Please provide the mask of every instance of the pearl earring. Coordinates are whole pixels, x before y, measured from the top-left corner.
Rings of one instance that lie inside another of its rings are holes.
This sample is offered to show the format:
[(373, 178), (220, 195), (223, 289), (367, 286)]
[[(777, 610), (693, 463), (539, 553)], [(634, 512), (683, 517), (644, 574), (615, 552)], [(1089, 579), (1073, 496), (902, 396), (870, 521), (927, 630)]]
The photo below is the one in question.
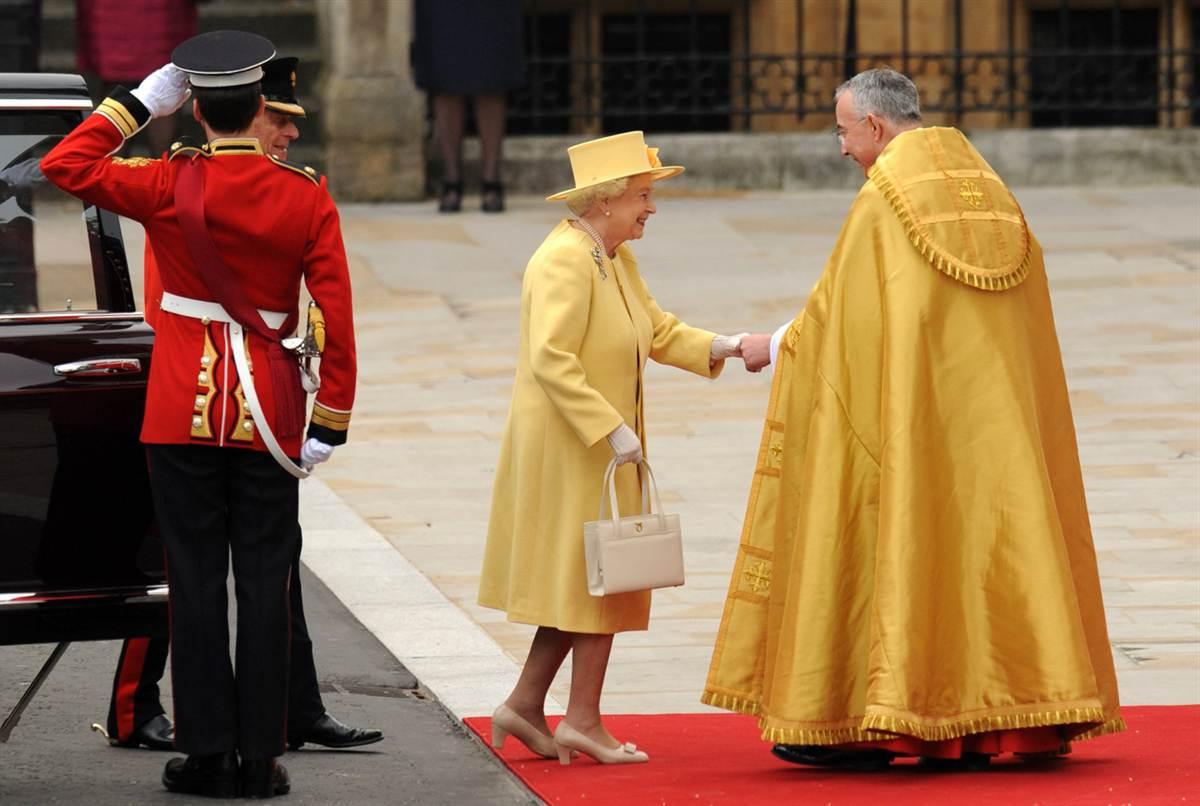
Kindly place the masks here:
[(604, 214), (606, 217), (611, 216), (611, 212), (609, 210), (605, 210), (604, 213)]

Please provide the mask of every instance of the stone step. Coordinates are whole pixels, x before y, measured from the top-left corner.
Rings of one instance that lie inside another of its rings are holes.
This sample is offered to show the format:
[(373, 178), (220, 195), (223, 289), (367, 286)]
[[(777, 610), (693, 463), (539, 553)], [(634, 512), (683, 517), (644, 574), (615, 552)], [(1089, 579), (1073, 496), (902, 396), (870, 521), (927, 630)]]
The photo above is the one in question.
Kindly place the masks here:
[[(967, 132), (974, 146), (1009, 186), (1183, 185), (1193, 189), (1200, 184), (1200, 128), (1158, 129), (1126, 127), (1120, 128), (1034, 129), (981, 129)], [(687, 173), (665, 184), (661, 193), (679, 195), (752, 191), (785, 191), (859, 188), (864, 182), (858, 166), (838, 158), (836, 145), (827, 133), (793, 133), (743, 133), (655, 134), (652, 141), (667, 163), (686, 165)], [(578, 134), (510, 137), (504, 143), (503, 177), (510, 192), (546, 195), (571, 184), (567, 148), (583, 139)], [(478, 137), (465, 138), (463, 171), (469, 195), (478, 185), (481, 152)], [(433, 142), (427, 145), (428, 192), (435, 191), (443, 171)]]

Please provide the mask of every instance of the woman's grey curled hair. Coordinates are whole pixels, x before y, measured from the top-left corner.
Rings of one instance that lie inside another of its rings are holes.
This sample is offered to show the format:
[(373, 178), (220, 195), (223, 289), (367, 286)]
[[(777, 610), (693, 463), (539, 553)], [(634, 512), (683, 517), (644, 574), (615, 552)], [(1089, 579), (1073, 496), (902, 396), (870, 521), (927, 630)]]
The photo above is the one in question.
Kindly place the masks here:
[(629, 181), (628, 176), (617, 179), (604, 182), (572, 192), (565, 199), (568, 208), (577, 216), (585, 215), (597, 202), (621, 196), (626, 191)]
[(872, 114), (896, 123), (912, 123), (921, 121), (918, 92), (914, 83), (907, 76), (888, 68), (876, 68), (861, 72), (839, 86), (835, 93), (835, 102), (848, 90), (852, 92), (854, 105), (860, 115)]

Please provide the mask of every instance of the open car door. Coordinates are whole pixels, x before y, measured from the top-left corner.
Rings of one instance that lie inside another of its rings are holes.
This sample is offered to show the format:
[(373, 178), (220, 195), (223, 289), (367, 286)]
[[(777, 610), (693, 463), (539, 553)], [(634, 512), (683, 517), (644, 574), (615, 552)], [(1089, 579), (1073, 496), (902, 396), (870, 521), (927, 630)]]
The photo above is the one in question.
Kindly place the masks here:
[(0, 74), (0, 644), (48, 643), (166, 633), (165, 563), (154, 525), (144, 450), (139, 441), (153, 336), (136, 306), (117, 218), (59, 191), (42, 177), (38, 160), (92, 110), (83, 81), (77, 76)]

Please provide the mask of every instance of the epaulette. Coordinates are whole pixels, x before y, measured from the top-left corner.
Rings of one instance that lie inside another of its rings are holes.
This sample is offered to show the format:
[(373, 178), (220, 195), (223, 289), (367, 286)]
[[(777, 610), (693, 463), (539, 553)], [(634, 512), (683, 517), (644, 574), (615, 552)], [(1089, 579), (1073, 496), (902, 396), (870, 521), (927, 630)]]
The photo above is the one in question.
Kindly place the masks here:
[(207, 148), (207, 144), (200, 145), (190, 138), (184, 137), (172, 143), (169, 149), (169, 155), (168, 159), (172, 160), (180, 156), (186, 156), (190, 157), (201, 156), (210, 156)]
[(274, 156), (275, 155), (268, 154), (269, 159), (275, 164), (304, 176), (316, 184), (320, 185), (321, 176), (315, 169), (309, 166), (284, 160)]

